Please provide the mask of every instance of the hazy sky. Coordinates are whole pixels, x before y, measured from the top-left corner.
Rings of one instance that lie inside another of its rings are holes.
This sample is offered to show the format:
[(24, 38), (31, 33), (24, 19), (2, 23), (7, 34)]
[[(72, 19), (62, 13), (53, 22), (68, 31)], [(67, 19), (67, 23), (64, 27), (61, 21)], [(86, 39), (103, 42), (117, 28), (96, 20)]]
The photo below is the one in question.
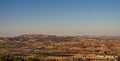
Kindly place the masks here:
[(62, 35), (76, 35), (74, 36), (81, 35), (120, 35), (120, 0), (0, 0), (0, 36), (15, 36), (21, 34), (45, 34)]

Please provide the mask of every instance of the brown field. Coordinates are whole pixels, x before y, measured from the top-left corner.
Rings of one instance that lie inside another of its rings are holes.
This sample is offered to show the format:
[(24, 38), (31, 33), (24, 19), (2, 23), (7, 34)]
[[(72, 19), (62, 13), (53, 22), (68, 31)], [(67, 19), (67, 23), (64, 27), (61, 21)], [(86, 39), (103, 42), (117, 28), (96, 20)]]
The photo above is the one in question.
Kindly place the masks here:
[(78, 36), (74, 37), (70, 36), (61, 36), (45, 35), (39, 35), (33, 34), (31, 35), (22, 35), (15, 37), (1, 37), (0, 40), (0, 54), (8, 54), (12, 56), (19, 57), (27, 58), (30, 57), (36, 57), (40, 59), (40, 60), (47, 61), (52, 61), (56, 60), (63, 61), (80, 61), (84, 60), (95, 61), (95, 60), (100, 61), (115, 61), (120, 53), (120, 37), (82, 37)]

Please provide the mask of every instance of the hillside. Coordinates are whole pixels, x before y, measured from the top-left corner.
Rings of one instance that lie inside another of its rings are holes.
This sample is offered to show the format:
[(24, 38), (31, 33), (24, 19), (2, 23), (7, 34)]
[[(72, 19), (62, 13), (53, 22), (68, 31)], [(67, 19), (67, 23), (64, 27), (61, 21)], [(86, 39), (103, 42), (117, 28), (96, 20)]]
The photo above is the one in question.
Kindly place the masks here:
[(92, 57), (99, 55), (119, 55), (120, 53), (120, 38), (118, 37), (110, 38), (112, 37), (90, 37), (74, 36), (59, 36), (51, 35), (35, 34), (24, 34), (26, 35), (22, 35), (14, 37), (1, 37), (0, 40), (0, 54), (8, 54), (12, 56), (14, 56), (27, 57), (32, 56), (40, 58), (41, 57), (45, 57), (45, 56), (49, 58), (57, 57), (61, 58), (60, 57), (64, 58), (62, 57), (89, 57), (87, 56)]

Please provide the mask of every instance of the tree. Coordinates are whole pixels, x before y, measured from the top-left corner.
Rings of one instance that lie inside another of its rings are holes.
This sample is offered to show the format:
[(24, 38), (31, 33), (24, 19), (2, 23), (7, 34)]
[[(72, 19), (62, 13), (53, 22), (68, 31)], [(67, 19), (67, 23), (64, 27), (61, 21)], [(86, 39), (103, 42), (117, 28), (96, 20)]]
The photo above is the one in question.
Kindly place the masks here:
[(23, 59), (19, 57), (15, 57), (15, 59), (14, 57), (12, 61), (25, 61)]
[(25, 61), (39, 61), (39, 59), (37, 58), (29, 58)]

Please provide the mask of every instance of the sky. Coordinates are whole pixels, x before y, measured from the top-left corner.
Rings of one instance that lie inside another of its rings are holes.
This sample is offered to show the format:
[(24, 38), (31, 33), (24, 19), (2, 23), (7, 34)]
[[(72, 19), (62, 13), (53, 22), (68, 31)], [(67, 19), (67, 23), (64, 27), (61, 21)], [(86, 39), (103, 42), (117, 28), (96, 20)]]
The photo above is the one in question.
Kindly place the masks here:
[(113, 36), (120, 35), (120, 0), (0, 0), (0, 36), (14, 36), (24, 34), (45, 34), (56, 35), (71, 36), (90, 35), (95, 35), (102, 36), (106, 35)]

